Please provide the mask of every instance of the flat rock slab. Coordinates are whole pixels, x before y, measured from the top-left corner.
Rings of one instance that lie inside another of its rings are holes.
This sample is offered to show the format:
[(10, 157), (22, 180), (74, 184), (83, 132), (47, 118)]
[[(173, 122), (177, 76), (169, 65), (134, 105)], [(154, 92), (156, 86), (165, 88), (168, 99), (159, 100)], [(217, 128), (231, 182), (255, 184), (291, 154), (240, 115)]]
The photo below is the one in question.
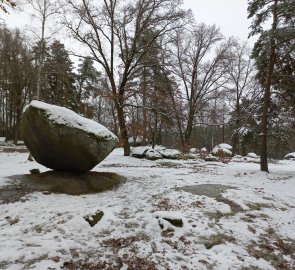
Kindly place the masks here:
[(113, 189), (126, 181), (126, 178), (115, 173), (103, 172), (89, 172), (82, 174), (75, 174), (63, 172), (51, 171), (38, 174), (27, 174), (10, 176), (9, 178), (14, 184), (3, 187), (0, 188), (0, 200), (7, 203), (17, 201), (22, 197), (27, 194), (35, 191), (44, 192), (44, 194), (55, 193), (60, 194), (77, 195), (97, 193)]
[(214, 184), (202, 184), (198, 185), (192, 186), (187, 186), (174, 189), (177, 191), (183, 191), (191, 193), (195, 195), (204, 196), (210, 197), (216, 199), (216, 201), (221, 202), (227, 204), (231, 207), (231, 211), (233, 214), (244, 211), (243, 210), (243, 208), (238, 204), (232, 200), (226, 198), (222, 196), (222, 193), (229, 189), (237, 189), (237, 187), (232, 186), (228, 185)]
[(177, 191), (183, 191), (191, 193), (197, 195), (201, 196), (205, 196), (217, 199), (217, 200), (221, 198), (222, 198), (222, 193), (223, 193), (228, 189), (237, 189), (237, 187), (232, 186), (228, 185), (214, 184), (202, 184), (198, 185), (181, 187), (174, 189)]

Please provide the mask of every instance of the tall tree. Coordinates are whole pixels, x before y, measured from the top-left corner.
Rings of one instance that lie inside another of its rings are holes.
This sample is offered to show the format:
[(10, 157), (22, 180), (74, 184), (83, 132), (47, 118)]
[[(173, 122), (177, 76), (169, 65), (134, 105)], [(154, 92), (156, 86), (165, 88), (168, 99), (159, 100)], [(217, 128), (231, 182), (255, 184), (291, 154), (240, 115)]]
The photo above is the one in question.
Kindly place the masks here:
[[(283, 43), (287, 45), (286, 41), (294, 40), (295, 36), (294, 34), (295, 0), (252, 0), (248, 2), (248, 18), (252, 18), (251, 30), (250, 35), (255, 35), (259, 34), (259, 38), (254, 47), (253, 52), (253, 57), (255, 58), (258, 70), (258, 76), (264, 88), (263, 109), (261, 125), (261, 164), (260, 162), (261, 171), (269, 172), (268, 165), (268, 156), (267, 143), (268, 131), (269, 111), (269, 107), (271, 95), (271, 89), (274, 85), (277, 72), (276, 66), (279, 62), (279, 49)], [(271, 20), (271, 29), (264, 29), (265, 23), (269, 20)], [(289, 44), (286, 48), (291, 48)]]
[(32, 91), (32, 86), (34, 78), (34, 70), (32, 64), (32, 55), (26, 45), (26, 42), (24, 38), (18, 30), (14, 31), (10, 31), (5, 28), (0, 28), (0, 65), (1, 83), (0, 87), (1, 105), (0, 111), (3, 128), (3, 133), (8, 141), (9, 140), (13, 139), (15, 145), (20, 137), (20, 121), (23, 108)]
[(74, 108), (76, 103), (75, 99), (76, 95), (75, 90), (75, 77), (73, 71), (73, 64), (69, 57), (69, 53), (65, 48), (63, 44), (56, 40), (49, 46), (48, 55), (44, 63), (44, 68), (42, 71), (46, 76), (46, 82), (41, 96), (42, 100), (58, 105), (70, 108)]
[(40, 30), (39, 28), (36, 34), (38, 38), (38, 64), (36, 80), (36, 94), (35, 98), (38, 100), (40, 99), (40, 95), (42, 79), (42, 69), (44, 64), (46, 51), (46, 42), (50, 36), (52, 36), (56, 32), (56, 28), (49, 36), (47, 31), (49, 20), (53, 18), (59, 13), (60, 6), (58, 1), (52, 0), (29, 0), (28, 2), (32, 7), (34, 11), (33, 17), (37, 19), (40, 24)]
[(191, 27), (187, 27), (183, 29), (177, 29), (174, 36), (170, 53), (172, 60), (170, 64), (170, 70), (178, 79), (179, 85), (184, 91), (182, 98), (185, 102), (185, 107), (182, 113), (184, 118), (183, 124), (180, 130), (180, 135), (183, 147), (189, 146), (195, 119), (196, 116), (205, 105), (210, 97), (218, 91), (225, 85), (226, 81), (224, 74), (225, 72), (225, 62), (231, 42), (225, 41), (219, 30), (216, 26), (208, 26), (204, 24), (191, 25)]
[[(74, 0), (67, 0), (72, 12), (69, 13), (67, 8), (66, 24), (75, 38), (89, 49), (92, 55), (93, 60), (100, 64), (104, 70), (108, 79), (114, 102), (117, 113), (121, 139), (124, 146), (124, 155), (130, 154), (124, 107), (129, 84), (140, 65), (141, 60), (146, 54), (157, 39), (173, 29), (176, 22), (183, 18), (184, 13), (179, 7), (182, 0), (137, 0), (133, 1), (129, 0), (125, 1), (121, 0), (88, 1), (84, 0), (80, 3)], [(148, 31), (151, 31), (152, 35), (149, 41), (145, 44), (140, 42), (141, 37)]]
[(76, 76), (76, 102), (74, 110), (86, 116), (88, 115), (87, 111), (87, 107), (92, 104), (89, 104), (89, 100), (93, 99), (99, 95), (99, 83), (101, 78), (101, 74), (94, 66), (94, 61), (90, 58), (86, 58), (84, 59), (80, 59)]
[(250, 56), (250, 50), (247, 44), (234, 40), (230, 52), (229, 56), (227, 60), (226, 69), (226, 73), (229, 78), (227, 89), (228, 89), (229, 99), (229, 105), (233, 108), (234, 126), (234, 130), (232, 138), (233, 151), (233, 156), (237, 153), (239, 141), (241, 141), (239, 136), (244, 134), (240, 131), (245, 129), (245, 125), (247, 125), (247, 116), (244, 115), (247, 109), (246, 104), (242, 103), (242, 99), (252, 100), (256, 99), (259, 93), (257, 91), (255, 75), (256, 73), (254, 62)]

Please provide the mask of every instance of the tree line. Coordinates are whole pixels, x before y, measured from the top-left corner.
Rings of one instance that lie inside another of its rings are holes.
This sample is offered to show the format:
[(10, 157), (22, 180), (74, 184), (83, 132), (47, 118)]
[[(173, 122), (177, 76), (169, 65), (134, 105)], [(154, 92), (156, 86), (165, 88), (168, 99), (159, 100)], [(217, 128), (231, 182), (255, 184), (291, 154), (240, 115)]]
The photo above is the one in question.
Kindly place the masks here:
[[(125, 155), (130, 155), (130, 144), (163, 144), (187, 150), (192, 147), (212, 149), (218, 143), (227, 142), (232, 144), (234, 154), (246, 154), (251, 151), (259, 153), (262, 149), (262, 170), (267, 170), (264, 157), (282, 157), (288, 151), (294, 151), (294, 56), (294, 9), (293, 0), (282, 1), (278, 0), (268, 1), (257, 0), (249, 1), (248, 15), (253, 19), (251, 35), (259, 34), (259, 38), (252, 51), (246, 43), (235, 38), (223, 36), (218, 26), (196, 23), (190, 11), (182, 9), (181, 1), (169, 0), (148, 0), (126, 1), (115, 0), (95, 1), (84, 1), (64, 0), (61, 6), (57, 6), (55, 1), (45, 0), (34, 0), (36, 10), (39, 10), (42, 31), (39, 40), (28, 40), (18, 31), (12, 31), (2, 25), (0, 33), (1, 80), (0, 95), (1, 135), (16, 142), (20, 137), (20, 121), (23, 108), (30, 100), (35, 99), (67, 107), (87, 117), (95, 119), (108, 127), (118, 135)], [(46, 25), (51, 15), (58, 15), (63, 26), (73, 39), (87, 49), (88, 53), (73, 53), (80, 59), (78, 67), (74, 68), (69, 52), (60, 40), (45, 40)], [(270, 31), (262, 27), (263, 22), (272, 16), (275, 21)]]

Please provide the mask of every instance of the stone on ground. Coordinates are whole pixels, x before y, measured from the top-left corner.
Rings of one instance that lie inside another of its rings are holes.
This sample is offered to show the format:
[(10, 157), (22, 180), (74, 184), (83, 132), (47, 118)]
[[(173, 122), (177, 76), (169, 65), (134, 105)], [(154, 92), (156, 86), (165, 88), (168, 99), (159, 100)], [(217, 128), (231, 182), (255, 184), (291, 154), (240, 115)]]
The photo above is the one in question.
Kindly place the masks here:
[[(86, 194), (90, 194), (102, 192), (106, 191), (111, 190), (126, 182), (126, 179), (122, 176), (114, 173), (106, 172), (96, 172), (92, 171), (81, 174), (53, 171), (50, 171), (42, 173), (36, 174), (31, 174), (17, 175), (11, 176), (7, 179), (11, 180), (15, 183), (19, 183), (16, 187), (15, 191), (11, 190), (9, 191), (10, 197), (16, 196), (20, 189), (27, 192), (25, 193), (30, 193), (35, 191), (42, 192), (46, 192), (60, 194), (79, 195)], [(3, 197), (1, 193), (1, 189), (0, 188), (0, 201)]]

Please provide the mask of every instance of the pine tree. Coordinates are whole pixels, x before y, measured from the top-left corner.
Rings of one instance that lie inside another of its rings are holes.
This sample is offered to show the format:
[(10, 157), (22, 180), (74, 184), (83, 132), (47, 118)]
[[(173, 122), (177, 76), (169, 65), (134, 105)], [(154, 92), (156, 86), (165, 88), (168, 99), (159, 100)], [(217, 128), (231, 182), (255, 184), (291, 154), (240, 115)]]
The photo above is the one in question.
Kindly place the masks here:
[(47, 58), (45, 60), (43, 72), (46, 78), (46, 82), (44, 86), (43, 92), (41, 96), (42, 100), (58, 105), (70, 108), (73, 108), (75, 105), (75, 79), (73, 71), (73, 64), (69, 57), (68, 51), (65, 48), (63, 44), (56, 40), (49, 46)]
[(86, 58), (84, 59), (80, 59), (76, 76), (76, 104), (74, 110), (82, 114), (87, 115), (87, 107), (89, 107), (93, 104), (90, 104), (90, 97), (95, 98), (99, 93), (99, 81), (101, 78), (101, 74), (94, 66), (94, 61), (90, 58)]
[[(250, 36), (259, 34), (259, 38), (254, 47), (253, 52), (253, 57), (255, 58), (258, 70), (258, 77), (264, 89), (263, 110), (261, 128), (261, 136), (262, 140), (261, 145), (261, 170), (268, 172), (268, 163), (267, 158), (268, 154), (267, 147), (268, 125), (269, 117), (269, 107), (271, 95), (271, 87), (279, 85), (281, 73), (279, 66), (284, 64), (287, 54), (281, 50), (282, 44), (286, 45), (287, 51), (294, 51), (293, 47), (287, 44), (293, 40), (294, 42), (295, 0), (271, 0), (267, 1), (263, 0), (251, 0), (248, 4), (248, 18), (253, 18), (251, 29)], [(271, 28), (266, 30), (263, 28), (265, 24), (270, 18), (272, 22)]]

